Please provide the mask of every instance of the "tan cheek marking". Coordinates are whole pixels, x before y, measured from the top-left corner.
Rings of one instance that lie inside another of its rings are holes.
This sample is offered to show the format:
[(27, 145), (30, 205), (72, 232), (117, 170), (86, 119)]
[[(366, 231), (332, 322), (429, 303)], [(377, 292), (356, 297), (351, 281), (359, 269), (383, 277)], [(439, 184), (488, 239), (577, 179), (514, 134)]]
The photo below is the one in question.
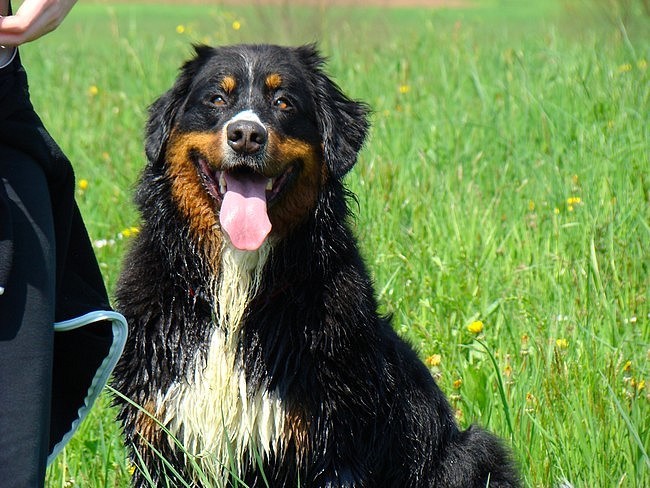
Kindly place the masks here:
[(220, 84), (221, 88), (227, 93), (231, 93), (235, 90), (236, 86), (236, 79), (232, 76), (227, 76), (222, 79), (222, 80)]
[(270, 211), (270, 216), (274, 231), (283, 234), (306, 218), (310, 210), (315, 207), (317, 199), (323, 180), (323, 161), (320, 149), (304, 141), (291, 138), (282, 138), (273, 132), (269, 132), (269, 142), (270, 160), (278, 161), (281, 168), (274, 168), (277, 173), (295, 161), (302, 160), (302, 167), (298, 178)]
[(171, 134), (166, 156), (167, 162), (167, 175), (171, 181), (172, 197), (178, 208), (188, 221), (192, 236), (200, 245), (209, 261), (216, 265), (219, 261), (220, 250), (223, 239), (218, 222), (214, 199), (206, 192), (196, 167), (188, 158), (191, 150), (197, 150), (209, 157), (211, 161), (220, 161), (219, 147), (221, 147), (220, 134), (188, 133), (190, 134)]
[(270, 90), (275, 90), (279, 88), (281, 86), (282, 82), (282, 78), (279, 74), (275, 73), (271, 73), (273, 74), (268, 75), (265, 81), (265, 83), (266, 87)]

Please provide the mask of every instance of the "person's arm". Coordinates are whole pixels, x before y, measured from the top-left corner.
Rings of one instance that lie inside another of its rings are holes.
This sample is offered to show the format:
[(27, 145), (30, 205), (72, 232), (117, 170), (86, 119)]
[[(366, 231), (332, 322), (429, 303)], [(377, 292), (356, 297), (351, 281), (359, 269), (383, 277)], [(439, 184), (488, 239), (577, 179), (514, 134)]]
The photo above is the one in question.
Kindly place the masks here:
[[(8, 47), (0, 44), (0, 69), (4, 67), (10, 63), (13, 59), (15, 53), (15, 49), (12, 45)], [(0, 18), (6, 16), (9, 10), (9, 0), (0, 0)]]
[[(14, 15), (0, 17), (0, 45), (9, 46), (16, 46), (39, 38), (57, 28), (75, 4), (77, 0), (25, 0)], [(0, 0), (0, 4), (6, 9), (8, 5), (8, 0)]]

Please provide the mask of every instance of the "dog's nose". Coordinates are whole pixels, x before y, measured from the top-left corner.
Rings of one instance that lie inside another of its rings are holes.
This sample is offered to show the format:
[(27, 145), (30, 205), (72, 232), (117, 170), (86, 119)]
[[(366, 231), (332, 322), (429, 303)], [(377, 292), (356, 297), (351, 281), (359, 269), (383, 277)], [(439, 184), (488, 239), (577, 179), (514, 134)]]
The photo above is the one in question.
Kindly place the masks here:
[(232, 121), (227, 127), (227, 133), (228, 143), (235, 152), (242, 154), (253, 154), (258, 152), (265, 144), (267, 140), (267, 131), (262, 125), (254, 121), (244, 120)]

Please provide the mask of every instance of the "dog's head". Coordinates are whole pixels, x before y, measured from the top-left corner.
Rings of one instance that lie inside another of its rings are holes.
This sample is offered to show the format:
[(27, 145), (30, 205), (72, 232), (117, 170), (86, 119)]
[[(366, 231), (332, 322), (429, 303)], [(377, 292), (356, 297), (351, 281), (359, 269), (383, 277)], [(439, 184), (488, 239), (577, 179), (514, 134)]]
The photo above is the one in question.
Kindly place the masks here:
[(146, 152), (150, 164), (161, 168), (171, 183), (172, 197), (189, 222), (190, 227), (201, 235), (221, 228), (235, 247), (244, 250), (257, 250), (270, 234), (281, 238), (315, 208), (319, 192), (330, 178), (339, 179), (354, 165), (368, 128), (366, 105), (347, 98), (323, 72), (323, 59), (312, 46), (293, 48), (265, 45), (241, 45), (221, 48), (196, 47), (196, 56), (184, 65), (174, 86), (152, 105), (146, 135)]

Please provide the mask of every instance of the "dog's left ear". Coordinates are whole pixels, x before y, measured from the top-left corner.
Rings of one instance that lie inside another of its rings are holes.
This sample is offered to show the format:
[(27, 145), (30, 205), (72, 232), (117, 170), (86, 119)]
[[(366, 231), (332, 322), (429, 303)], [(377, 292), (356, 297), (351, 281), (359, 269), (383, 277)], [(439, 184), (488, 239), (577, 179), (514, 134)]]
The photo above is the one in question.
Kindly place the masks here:
[(355, 101), (347, 97), (341, 90), (323, 71), (324, 59), (319, 54), (314, 44), (297, 48), (298, 55), (311, 77), (319, 128), (323, 141), (324, 158), (329, 170), (333, 176), (340, 178), (346, 174), (356, 162), (358, 153), (362, 147), (369, 128), (368, 115), (371, 109), (364, 103)]

